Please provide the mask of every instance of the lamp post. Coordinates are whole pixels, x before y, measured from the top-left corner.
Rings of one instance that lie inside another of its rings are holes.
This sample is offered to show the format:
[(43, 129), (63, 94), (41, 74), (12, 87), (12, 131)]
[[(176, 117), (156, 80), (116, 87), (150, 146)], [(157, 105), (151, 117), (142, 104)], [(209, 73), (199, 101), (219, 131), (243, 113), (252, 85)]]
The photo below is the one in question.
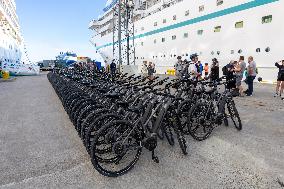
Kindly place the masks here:
[(121, 0), (119, 0), (118, 7), (119, 8), (118, 13), (118, 24), (119, 22), (118, 27), (118, 35), (119, 51), (119, 73), (121, 73), (122, 58), (121, 55)]

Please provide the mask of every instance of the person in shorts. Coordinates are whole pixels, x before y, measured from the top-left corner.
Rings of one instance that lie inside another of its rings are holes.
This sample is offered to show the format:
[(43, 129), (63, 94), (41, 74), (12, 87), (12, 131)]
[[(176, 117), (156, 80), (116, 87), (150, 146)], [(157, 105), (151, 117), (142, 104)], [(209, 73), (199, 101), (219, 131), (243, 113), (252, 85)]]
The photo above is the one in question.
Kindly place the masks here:
[(175, 66), (175, 73), (177, 78), (180, 79), (181, 79), (182, 75), (183, 64), (182, 63), (182, 57), (180, 56), (177, 57), (177, 63), (176, 61), (174, 68)]
[(277, 78), (277, 82), (276, 91), (275, 97), (280, 96), (282, 100), (284, 100), (284, 96), (283, 92), (284, 88), (284, 60), (282, 60), (282, 61), (278, 63), (279, 62), (275, 63), (275, 65), (279, 70)]
[(239, 96), (243, 97), (244, 95), (242, 84), (243, 76), (246, 69), (246, 63), (244, 61), (244, 56), (240, 56), (239, 60), (240, 61), (235, 64), (234, 72), (235, 70), (236, 82), (236, 87), (239, 91)]

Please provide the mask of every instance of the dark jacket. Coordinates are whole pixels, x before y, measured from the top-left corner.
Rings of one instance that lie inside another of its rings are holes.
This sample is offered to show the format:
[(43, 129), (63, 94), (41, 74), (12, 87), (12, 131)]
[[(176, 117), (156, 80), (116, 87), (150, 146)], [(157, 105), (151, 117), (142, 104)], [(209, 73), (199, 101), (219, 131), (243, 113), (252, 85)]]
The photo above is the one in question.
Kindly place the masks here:
[(212, 81), (216, 80), (220, 78), (219, 73), (219, 67), (217, 66), (213, 66), (211, 69), (211, 73), (210, 77)]
[(275, 63), (275, 66), (279, 69), (278, 74), (278, 79), (284, 79), (284, 66), (277, 63)]

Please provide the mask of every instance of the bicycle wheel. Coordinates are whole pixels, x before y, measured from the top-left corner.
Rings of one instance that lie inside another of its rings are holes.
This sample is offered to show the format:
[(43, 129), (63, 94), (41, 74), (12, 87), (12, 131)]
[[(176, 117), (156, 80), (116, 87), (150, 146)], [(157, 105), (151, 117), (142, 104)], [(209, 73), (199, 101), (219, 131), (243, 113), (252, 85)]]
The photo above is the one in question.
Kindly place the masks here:
[(192, 107), (194, 103), (192, 103), (192, 100), (187, 100), (183, 101), (183, 102), (179, 104), (178, 109), (178, 113), (181, 125), (181, 127), (183, 131), (183, 133), (187, 135), (189, 134), (188, 127), (186, 126), (187, 124), (187, 117), (191, 108)]
[(88, 128), (86, 128), (84, 136), (84, 143), (88, 152), (90, 152), (90, 148), (92, 143), (93, 142), (97, 132), (101, 128), (105, 125), (115, 120), (115, 119), (117, 120), (121, 119), (121, 116), (117, 114), (107, 114), (98, 117), (92, 121), (92, 122)]
[(142, 142), (138, 138), (139, 133), (133, 131), (133, 126), (130, 122), (122, 120), (118, 120), (110, 123), (101, 128), (96, 135), (93, 142), (91, 146), (91, 157), (94, 168), (101, 174), (105, 176), (112, 177), (117, 177), (122, 175), (126, 173), (132, 169), (137, 162), (141, 154), (142, 148)]
[(231, 118), (233, 123), (237, 130), (240, 130), (238, 131), (242, 130), (242, 125), (240, 117), (237, 109), (235, 105), (234, 101), (230, 100), (231, 101), (227, 102), (227, 108), (229, 112), (229, 114)]
[(213, 130), (213, 116), (214, 114), (212, 108), (210, 108), (210, 103), (200, 102), (201, 103), (196, 103), (191, 109), (189, 113), (187, 124), (188, 128), (190, 134), (195, 140), (202, 141), (208, 138), (211, 134)]

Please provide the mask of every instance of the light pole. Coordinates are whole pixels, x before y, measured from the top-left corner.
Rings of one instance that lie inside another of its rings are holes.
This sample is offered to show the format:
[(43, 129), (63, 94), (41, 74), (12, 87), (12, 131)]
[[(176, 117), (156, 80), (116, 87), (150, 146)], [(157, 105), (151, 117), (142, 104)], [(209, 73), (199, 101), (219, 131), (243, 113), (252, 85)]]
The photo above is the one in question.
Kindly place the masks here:
[(118, 24), (119, 22), (118, 27), (118, 41), (119, 45), (118, 43), (119, 47), (119, 73), (121, 73), (122, 58), (121, 55), (121, 0), (119, 0), (118, 7), (119, 8), (118, 13)]

